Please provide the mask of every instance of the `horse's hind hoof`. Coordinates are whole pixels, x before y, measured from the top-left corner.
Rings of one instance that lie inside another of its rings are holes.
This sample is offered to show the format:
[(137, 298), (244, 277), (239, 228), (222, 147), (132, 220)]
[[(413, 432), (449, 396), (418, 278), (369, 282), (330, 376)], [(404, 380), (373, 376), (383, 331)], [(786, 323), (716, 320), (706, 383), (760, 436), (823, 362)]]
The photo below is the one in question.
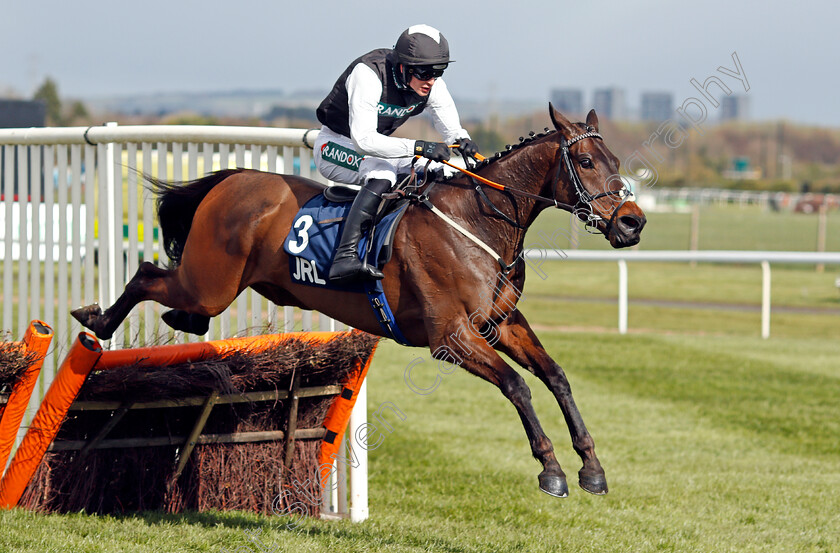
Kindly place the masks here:
[(587, 474), (580, 470), (579, 475), (579, 484), (582, 489), (590, 493), (597, 495), (604, 495), (608, 493), (608, 487), (604, 473), (594, 474)]
[(555, 497), (564, 498), (568, 496), (569, 490), (565, 477), (559, 475), (542, 472), (538, 477), (540, 490), (549, 495)]
[(164, 322), (175, 330), (181, 331), (201, 336), (207, 333), (209, 329), (210, 317), (192, 313), (177, 309), (173, 309), (163, 313), (161, 317)]
[(71, 314), (84, 328), (92, 329), (93, 321), (100, 317), (102, 313), (100, 306), (94, 303), (90, 305), (78, 308), (72, 311)]

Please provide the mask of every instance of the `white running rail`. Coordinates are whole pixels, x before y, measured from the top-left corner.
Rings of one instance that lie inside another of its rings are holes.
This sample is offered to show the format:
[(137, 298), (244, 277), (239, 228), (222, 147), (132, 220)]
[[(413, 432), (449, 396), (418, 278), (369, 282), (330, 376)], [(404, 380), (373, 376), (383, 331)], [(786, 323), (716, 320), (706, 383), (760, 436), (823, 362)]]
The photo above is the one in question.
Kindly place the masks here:
[(544, 260), (603, 261), (617, 262), (619, 269), (618, 318), (618, 329), (621, 334), (627, 333), (628, 325), (628, 279), (627, 262), (697, 262), (712, 263), (761, 264), (762, 275), (761, 336), (766, 339), (770, 337), (770, 325), (771, 303), (770, 299), (771, 279), (770, 264), (824, 264), (840, 265), (840, 252), (743, 251), (729, 251), (715, 250), (701, 251), (665, 250), (653, 251), (631, 250), (612, 251), (608, 250), (558, 250), (531, 249), (525, 251), (525, 256), (531, 266), (538, 265)]

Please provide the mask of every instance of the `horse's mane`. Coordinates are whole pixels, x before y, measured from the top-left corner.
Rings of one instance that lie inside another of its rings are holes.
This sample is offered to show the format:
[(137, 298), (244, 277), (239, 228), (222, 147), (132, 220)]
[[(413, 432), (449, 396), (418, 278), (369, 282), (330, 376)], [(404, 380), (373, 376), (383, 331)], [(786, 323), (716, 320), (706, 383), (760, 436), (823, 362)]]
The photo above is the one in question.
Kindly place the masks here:
[[(516, 144), (510, 144), (506, 145), (504, 150), (497, 152), (491, 156), (488, 156), (483, 160), (475, 165), (474, 170), (479, 170), (503, 158), (527, 145), (532, 143), (537, 140), (550, 135), (558, 131), (546, 127), (543, 132), (536, 133), (531, 131), (527, 137), (519, 137), (519, 142)], [(449, 180), (461, 176), (457, 171), (455, 174), (448, 176), (445, 180)]]
[[(483, 160), (475, 165), (473, 170), (478, 171), (520, 149), (544, 137), (548, 136), (557, 132), (555, 129), (549, 129), (547, 126), (542, 132), (536, 133), (531, 131), (527, 137), (519, 137), (519, 142), (516, 144), (510, 144), (506, 145), (504, 150), (497, 152), (491, 156), (488, 156)], [(461, 176), (460, 171), (448, 176), (442, 180), (447, 181)], [(582, 129), (588, 129), (586, 123), (578, 122), (573, 124)]]
[(551, 130), (546, 127), (543, 132), (537, 133), (531, 131), (528, 137), (519, 137), (519, 143), (515, 144), (509, 144), (505, 146), (505, 150), (497, 152), (493, 155), (487, 157), (482, 161), (476, 165), (476, 169), (482, 168), (492, 163), (537, 140), (556, 132), (556, 130)]

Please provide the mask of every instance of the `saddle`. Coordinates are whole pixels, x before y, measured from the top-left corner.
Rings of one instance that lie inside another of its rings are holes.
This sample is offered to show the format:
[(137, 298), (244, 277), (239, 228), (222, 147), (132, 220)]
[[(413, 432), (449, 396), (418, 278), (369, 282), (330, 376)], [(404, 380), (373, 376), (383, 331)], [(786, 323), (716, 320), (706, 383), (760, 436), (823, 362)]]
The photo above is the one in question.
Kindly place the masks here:
[(339, 203), (352, 202), (358, 194), (360, 187), (340, 184), (336, 184), (328, 187), (324, 190), (323, 195), (329, 202)]
[[(309, 200), (296, 215), (289, 233), (284, 242), (284, 251), (289, 254), (291, 279), (297, 283), (329, 289), (366, 292), (365, 283), (336, 284), (328, 280), (327, 276), (337, 249), (343, 222), (359, 189), (344, 185), (333, 185)], [(393, 247), (393, 237), (409, 202), (407, 198), (387, 195), (371, 228), (365, 231), (359, 245), (359, 256), (380, 269), (391, 259)]]

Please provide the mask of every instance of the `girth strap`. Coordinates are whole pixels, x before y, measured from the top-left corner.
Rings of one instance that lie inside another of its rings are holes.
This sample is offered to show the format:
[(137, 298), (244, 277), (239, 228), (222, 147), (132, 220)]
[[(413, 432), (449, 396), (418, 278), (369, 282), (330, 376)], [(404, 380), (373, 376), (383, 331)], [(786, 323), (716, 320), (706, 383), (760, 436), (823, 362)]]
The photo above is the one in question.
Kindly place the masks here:
[(381, 281), (365, 281), (365, 287), (370, 304), (382, 329), (394, 340), (401, 345), (413, 346), (403, 334), (396, 323), (396, 319), (385, 296)]

